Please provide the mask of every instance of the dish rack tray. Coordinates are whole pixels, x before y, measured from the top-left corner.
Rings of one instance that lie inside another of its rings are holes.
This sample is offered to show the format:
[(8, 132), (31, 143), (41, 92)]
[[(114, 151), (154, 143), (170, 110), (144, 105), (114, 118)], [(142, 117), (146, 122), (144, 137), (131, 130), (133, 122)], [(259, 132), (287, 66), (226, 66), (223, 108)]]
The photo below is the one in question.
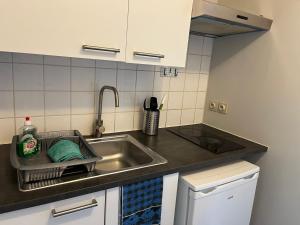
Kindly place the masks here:
[[(47, 180), (56, 178), (60, 178), (66, 171), (70, 171), (77, 170), (74, 168), (85, 168), (88, 173), (94, 170), (97, 161), (101, 159), (94, 151), (91, 147), (85, 140), (78, 130), (73, 130), (72, 131), (68, 131), (46, 132), (38, 134), (38, 140), (41, 147), (40, 151), (37, 155), (30, 158), (22, 158), (17, 155), (17, 151), (19, 138), (17, 135), (13, 137), (11, 148), (10, 157), (11, 163), (13, 167), (17, 169), (19, 175), (25, 183), (34, 182), (43, 180)], [(82, 155), (83, 155), (84, 159), (80, 160), (74, 160), (62, 162), (55, 163), (51, 161), (47, 154), (47, 151), (55, 141), (59, 139), (63, 139), (72, 141), (77, 144), (78, 144)]]

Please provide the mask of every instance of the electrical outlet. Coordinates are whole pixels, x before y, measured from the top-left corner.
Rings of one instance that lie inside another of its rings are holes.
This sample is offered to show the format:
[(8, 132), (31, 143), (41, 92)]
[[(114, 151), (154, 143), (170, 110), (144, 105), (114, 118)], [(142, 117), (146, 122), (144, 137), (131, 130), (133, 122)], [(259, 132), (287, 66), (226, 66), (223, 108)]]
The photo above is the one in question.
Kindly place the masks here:
[(209, 103), (208, 107), (210, 111), (212, 111), (217, 112), (218, 110), (218, 106), (217, 102), (211, 101), (209, 101)]
[(222, 114), (227, 114), (228, 110), (228, 104), (224, 103), (219, 103), (218, 106), (218, 112)]

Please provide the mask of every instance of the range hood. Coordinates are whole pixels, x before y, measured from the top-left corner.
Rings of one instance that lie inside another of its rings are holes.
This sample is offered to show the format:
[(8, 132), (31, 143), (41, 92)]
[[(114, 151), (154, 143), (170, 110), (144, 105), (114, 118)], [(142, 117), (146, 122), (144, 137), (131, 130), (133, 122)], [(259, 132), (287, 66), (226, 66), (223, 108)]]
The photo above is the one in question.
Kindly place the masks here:
[(194, 0), (191, 24), (190, 31), (191, 34), (208, 36), (213, 37), (219, 37), (237, 34), (253, 32), (260, 31), (266, 31), (270, 29), (273, 21), (262, 16), (252, 14), (231, 8), (216, 3), (203, 0)]

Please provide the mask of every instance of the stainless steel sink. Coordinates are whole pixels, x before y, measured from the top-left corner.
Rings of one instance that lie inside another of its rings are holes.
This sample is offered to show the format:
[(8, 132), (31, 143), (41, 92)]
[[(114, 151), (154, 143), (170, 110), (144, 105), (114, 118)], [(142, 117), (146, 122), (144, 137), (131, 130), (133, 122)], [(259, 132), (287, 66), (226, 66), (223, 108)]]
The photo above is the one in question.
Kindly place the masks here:
[(98, 156), (100, 156), (94, 171), (88, 172), (81, 168), (76, 168), (80, 170), (71, 170), (66, 174), (59, 178), (55, 179), (44, 180), (28, 183), (24, 183), (19, 175), (19, 190), (23, 192), (31, 191), (59, 185), (81, 181), (109, 175), (153, 166), (167, 163), (167, 160), (139, 142), (130, 135), (119, 135), (117, 136), (109, 136), (101, 138), (87, 139), (88, 142), (92, 147)]
[(149, 148), (145, 146), (129, 135), (121, 135), (117, 136), (110, 136), (101, 138), (91, 139), (87, 139), (88, 143), (92, 146), (97, 155), (103, 158), (97, 162), (95, 170), (99, 173), (104, 174), (110, 173), (108, 174), (116, 173), (142, 168), (153, 166), (166, 163), (168, 161), (153, 151)]

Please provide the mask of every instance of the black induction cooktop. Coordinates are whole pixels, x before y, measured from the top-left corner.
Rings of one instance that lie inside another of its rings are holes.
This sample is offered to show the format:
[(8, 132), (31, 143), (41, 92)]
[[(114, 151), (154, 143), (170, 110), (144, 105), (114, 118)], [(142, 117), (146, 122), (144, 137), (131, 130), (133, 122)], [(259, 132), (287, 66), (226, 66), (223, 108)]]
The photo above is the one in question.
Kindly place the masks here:
[(184, 138), (205, 149), (216, 154), (219, 154), (227, 152), (239, 150), (245, 148), (245, 147), (241, 145), (227, 139), (223, 137), (217, 135), (204, 129), (203, 127), (199, 126), (188, 126), (184, 127), (176, 127), (168, 128), (169, 131), (183, 138)]

